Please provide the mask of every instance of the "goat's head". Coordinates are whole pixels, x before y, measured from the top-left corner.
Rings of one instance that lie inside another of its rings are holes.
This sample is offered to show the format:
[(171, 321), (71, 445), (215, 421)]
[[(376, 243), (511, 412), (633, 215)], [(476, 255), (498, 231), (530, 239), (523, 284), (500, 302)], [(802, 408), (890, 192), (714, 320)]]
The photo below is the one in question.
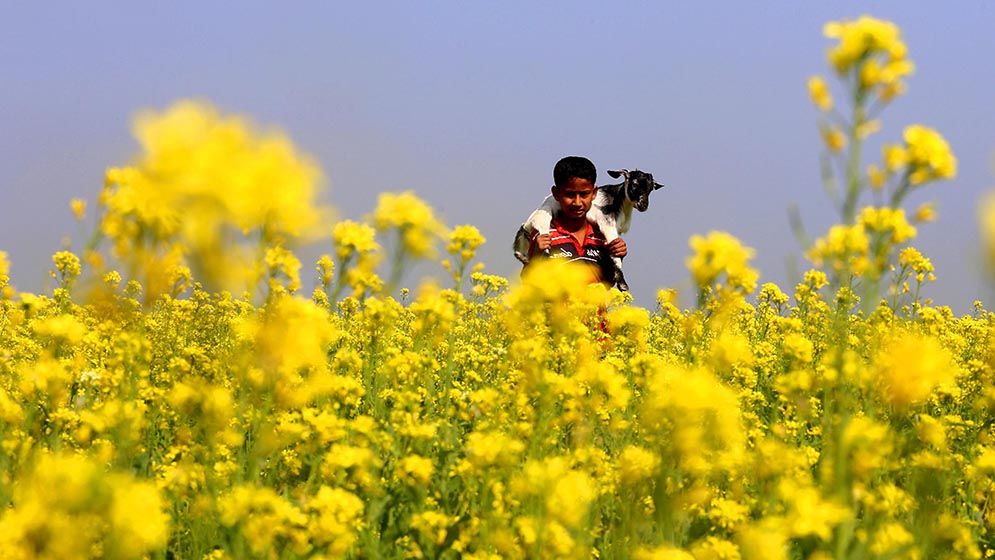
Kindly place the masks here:
[(624, 194), (632, 203), (634, 208), (641, 212), (647, 210), (649, 203), (649, 196), (651, 192), (664, 186), (655, 182), (652, 174), (638, 170), (630, 171), (623, 169), (621, 170), (608, 170), (607, 173), (613, 178), (623, 177), (623, 190)]

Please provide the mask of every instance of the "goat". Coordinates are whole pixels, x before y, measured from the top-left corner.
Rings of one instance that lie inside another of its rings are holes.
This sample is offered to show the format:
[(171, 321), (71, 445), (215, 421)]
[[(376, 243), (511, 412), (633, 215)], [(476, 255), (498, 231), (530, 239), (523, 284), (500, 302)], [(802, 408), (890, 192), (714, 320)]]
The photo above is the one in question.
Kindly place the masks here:
[[(623, 169), (606, 171), (613, 178), (624, 177), (621, 184), (599, 186), (594, 201), (586, 216), (588, 221), (598, 226), (609, 243), (630, 229), (633, 208), (643, 213), (648, 208), (650, 192), (665, 186), (655, 182), (651, 173), (636, 170), (630, 171)], [(529, 263), (528, 250), (530, 241), (535, 235), (549, 233), (552, 218), (560, 209), (559, 204), (551, 194), (542, 203), (521, 226), (516, 234), (513, 246), (515, 256), (524, 265)], [(624, 278), (621, 265), (622, 258), (613, 257), (615, 268), (613, 282), (621, 291), (628, 291), (628, 286)]]

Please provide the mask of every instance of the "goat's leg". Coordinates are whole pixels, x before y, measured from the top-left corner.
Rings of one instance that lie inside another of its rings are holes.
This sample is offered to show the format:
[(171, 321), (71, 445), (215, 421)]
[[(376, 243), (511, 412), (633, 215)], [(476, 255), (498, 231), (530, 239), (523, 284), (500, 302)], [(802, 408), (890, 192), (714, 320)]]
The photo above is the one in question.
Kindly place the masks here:
[[(621, 292), (630, 291), (622, 270), (622, 258), (613, 256), (611, 258), (614, 266), (612, 282)], [(596, 219), (595, 221), (605, 236), (606, 242), (609, 243), (620, 237), (617, 227), (611, 220), (609, 220), (602, 214), (600, 219)]]
[(529, 242), (529, 236), (524, 225), (519, 228), (516, 234), (513, 244), (514, 256), (524, 265), (528, 264), (529, 260), (528, 254)]
[[(536, 235), (549, 233), (551, 226), (552, 212), (544, 207), (540, 207), (531, 214), (528, 219), (519, 229), (515, 237), (514, 246), (515, 257), (524, 265), (528, 263), (530, 259), (528, 254), (531, 241)], [(543, 251), (548, 255), (549, 249)]]

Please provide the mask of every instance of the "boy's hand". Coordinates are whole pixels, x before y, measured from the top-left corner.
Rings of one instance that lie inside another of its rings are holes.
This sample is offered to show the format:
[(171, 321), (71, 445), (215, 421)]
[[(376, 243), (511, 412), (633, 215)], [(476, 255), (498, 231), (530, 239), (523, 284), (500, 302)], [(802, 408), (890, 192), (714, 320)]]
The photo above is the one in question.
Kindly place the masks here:
[(607, 246), (612, 257), (625, 257), (627, 254), (627, 248), (626, 244), (622, 238), (617, 238), (610, 242)]
[(538, 251), (545, 251), (549, 249), (551, 242), (551, 237), (548, 233), (546, 234), (541, 234), (536, 237), (536, 247)]

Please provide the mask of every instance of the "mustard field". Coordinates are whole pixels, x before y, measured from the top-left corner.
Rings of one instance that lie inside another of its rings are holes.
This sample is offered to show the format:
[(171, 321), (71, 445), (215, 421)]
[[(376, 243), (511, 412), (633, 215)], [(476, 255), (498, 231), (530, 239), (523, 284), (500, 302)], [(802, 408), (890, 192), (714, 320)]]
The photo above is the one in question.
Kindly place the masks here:
[[(932, 205), (905, 209), (907, 194), (955, 176), (958, 162), (939, 131), (912, 123), (880, 154), (864, 155), (863, 140), (881, 130), (879, 118), (915, 70), (898, 28), (889, 22), (864, 17), (827, 24), (829, 74), (807, 82), (825, 147), (824, 181), (839, 222), (815, 239), (795, 229), (811, 267), (794, 287), (762, 283), (751, 263), (755, 250), (719, 230), (691, 237), (686, 265), (697, 293), (660, 289), (653, 310), (634, 306), (627, 294), (583, 282), (583, 272), (556, 263), (536, 263), (520, 281), (492, 275), (473, 259), (485, 239), (473, 225), (447, 226), (412, 192), (382, 194), (374, 211), (359, 221), (339, 219), (319, 201), (322, 169), (287, 138), (201, 101), (181, 101), (164, 110), (139, 113), (132, 125), (139, 149), (132, 161), (110, 168), (98, 197), (71, 201), (71, 211), (93, 234), (52, 256), (53, 290), (41, 292), (9, 283), (11, 262), (0, 252), (0, 558), (268, 558), (320, 558), (895, 559), (980, 558), (995, 555), (995, 320), (980, 304), (963, 318), (919, 295), (936, 271), (911, 242), (936, 217)], [(323, 238), (329, 251), (315, 263), (300, 263), (294, 248)], [(408, 285), (412, 263), (440, 262), (437, 278)]]

